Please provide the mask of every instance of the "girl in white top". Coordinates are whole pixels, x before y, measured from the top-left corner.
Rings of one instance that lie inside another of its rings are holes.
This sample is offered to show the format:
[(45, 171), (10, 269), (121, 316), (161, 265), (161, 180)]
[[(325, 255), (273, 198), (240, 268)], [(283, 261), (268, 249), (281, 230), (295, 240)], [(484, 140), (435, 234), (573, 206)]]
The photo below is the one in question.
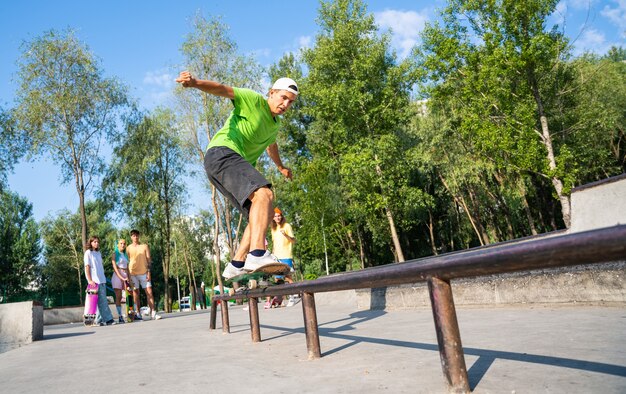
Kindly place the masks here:
[(121, 303), (122, 295), (122, 290), (128, 290), (128, 280), (129, 276), (128, 267), (129, 258), (126, 252), (126, 241), (121, 238), (115, 248), (115, 251), (112, 257), (112, 264), (114, 271), (111, 281), (115, 294), (115, 299), (116, 309), (118, 313), (118, 323), (124, 323), (125, 319), (122, 313)]
[(99, 238), (93, 235), (89, 240), (84, 256), (84, 265), (86, 278), (89, 284), (98, 284), (98, 309), (94, 323), (96, 325), (108, 325), (115, 324), (114, 320), (108, 305), (108, 301), (106, 295), (106, 279), (103, 266), (101, 254), (99, 250)]

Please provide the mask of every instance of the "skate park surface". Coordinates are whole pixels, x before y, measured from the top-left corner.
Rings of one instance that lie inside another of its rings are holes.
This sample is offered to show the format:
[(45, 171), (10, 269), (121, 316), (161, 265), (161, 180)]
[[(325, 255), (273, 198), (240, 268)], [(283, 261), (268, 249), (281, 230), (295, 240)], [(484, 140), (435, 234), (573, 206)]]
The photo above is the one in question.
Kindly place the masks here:
[[(100, 392), (213, 392), (241, 390), (257, 393), (446, 393), (447, 389), (442, 372), (431, 309), (427, 307), (395, 310), (361, 310), (343, 293), (328, 293), (316, 298), (322, 358), (308, 361), (301, 303), (291, 307), (264, 310), (260, 303), (261, 343), (252, 343), (248, 314), (241, 305), (229, 305), (231, 333), (223, 334), (219, 316), (216, 330), (209, 330), (209, 310), (164, 314), (162, 320), (137, 322), (105, 327), (85, 327), (80, 323), (46, 326), (42, 340), (0, 353), (0, 379), (3, 393), (45, 392), (49, 393)], [(550, 304), (487, 306), (457, 306), (457, 312), (470, 385), (473, 393), (626, 393), (626, 304), (612, 303), (606, 305)]]

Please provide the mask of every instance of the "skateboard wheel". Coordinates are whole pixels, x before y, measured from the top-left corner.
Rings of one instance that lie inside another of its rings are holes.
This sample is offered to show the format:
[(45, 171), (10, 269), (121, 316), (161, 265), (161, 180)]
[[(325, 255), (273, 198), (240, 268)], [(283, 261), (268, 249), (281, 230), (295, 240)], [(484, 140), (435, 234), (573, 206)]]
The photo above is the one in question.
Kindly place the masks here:
[(248, 285), (250, 289), (256, 289), (258, 287), (258, 283), (257, 280), (253, 279), (251, 279), (248, 281)]

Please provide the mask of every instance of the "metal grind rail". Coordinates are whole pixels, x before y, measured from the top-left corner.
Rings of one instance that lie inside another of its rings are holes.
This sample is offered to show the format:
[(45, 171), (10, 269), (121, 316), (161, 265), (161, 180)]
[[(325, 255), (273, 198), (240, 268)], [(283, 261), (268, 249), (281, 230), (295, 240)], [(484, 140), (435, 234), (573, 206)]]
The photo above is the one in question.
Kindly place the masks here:
[[(269, 296), (301, 294), (307, 350), (309, 359), (321, 358), (314, 293), (380, 287), (426, 281), (428, 286), (444, 377), (450, 392), (470, 392), (470, 388), (452, 292), (451, 280), (548, 268), (626, 260), (626, 224), (594, 230), (564, 235), (496, 244), (484, 247), (381, 266), (319, 278), (314, 280), (273, 286), (262, 289), (247, 290), (238, 293), (213, 296), (211, 306), (210, 329), (216, 329), (217, 302), (238, 299), (248, 299), (251, 333), (253, 342), (261, 342), (258, 308), (258, 299)], [(226, 333), (230, 332), (227, 302), (221, 302), (222, 329)]]

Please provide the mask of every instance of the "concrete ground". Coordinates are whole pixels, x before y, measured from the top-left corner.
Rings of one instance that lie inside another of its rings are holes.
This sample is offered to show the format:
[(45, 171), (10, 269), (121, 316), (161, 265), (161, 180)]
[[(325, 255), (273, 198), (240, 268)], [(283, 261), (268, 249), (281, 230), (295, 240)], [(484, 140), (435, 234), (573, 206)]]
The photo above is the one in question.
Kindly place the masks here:
[[(207, 311), (166, 314), (160, 321), (146, 321), (108, 327), (87, 328), (79, 324), (45, 326), (44, 339), (0, 354), (0, 391), (5, 393), (162, 392), (188, 392), (209, 393), (241, 391), (257, 393), (446, 393), (446, 387), (442, 373), (431, 311), (427, 308), (392, 311), (359, 311), (351, 305), (341, 303), (334, 305), (318, 305), (318, 320), (323, 358), (308, 361), (300, 304), (290, 308), (263, 310), (259, 303), (262, 343), (252, 343), (247, 312), (240, 306), (230, 306), (231, 334), (222, 334), (220, 315), (217, 330), (208, 330), (209, 316)], [(626, 393), (626, 307), (586, 306), (456, 307), (471, 387), (474, 393)]]

